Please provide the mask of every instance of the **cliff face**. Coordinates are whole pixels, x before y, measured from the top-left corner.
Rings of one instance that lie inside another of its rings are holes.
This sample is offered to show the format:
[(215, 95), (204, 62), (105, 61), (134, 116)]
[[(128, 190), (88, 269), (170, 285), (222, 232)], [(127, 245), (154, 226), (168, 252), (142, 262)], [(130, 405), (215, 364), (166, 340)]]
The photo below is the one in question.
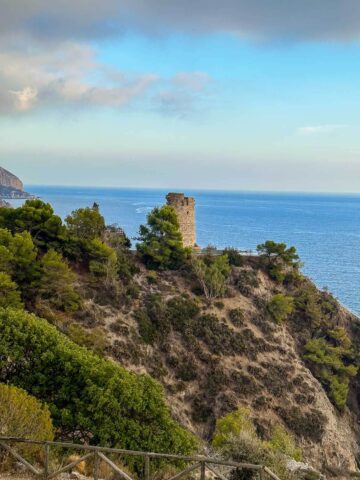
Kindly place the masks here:
[(20, 179), (13, 174), (1, 167), (0, 168), (0, 186), (5, 187), (9, 187), (13, 189), (23, 191), (23, 184)]
[[(235, 268), (227, 296), (220, 301), (209, 304), (199, 298), (196, 288), (189, 278), (177, 272), (158, 272), (156, 280), (148, 280), (146, 271), (140, 265), (140, 271), (134, 278), (140, 295), (124, 304), (106, 298), (103, 291), (93, 290), (81, 316), (77, 318), (90, 332), (95, 327), (102, 331), (107, 343), (107, 354), (130, 370), (150, 374), (162, 383), (175, 418), (206, 441), (211, 439), (216, 419), (242, 405), (250, 409), (255, 424), (261, 436), (268, 439), (273, 425), (280, 424), (293, 434), (303, 453), (304, 460), (314, 467), (328, 473), (328, 468), (343, 471), (356, 471), (360, 436), (358, 425), (360, 416), (356, 398), (356, 378), (352, 383), (348, 406), (343, 412), (339, 412), (330, 401), (323, 386), (314, 375), (304, 357), (304, 343), (317, 334), (303, 309), (303, 293), (312, 291), (313, 298), (306, 301), (306, 310), (319, 309), (319, 317), (332, 328), (340, 325), (351, 334), (352, 326), (359, 325), (359, 319), (347, 311), (328, 294), (317, 290), (309, 280), (303, 278), (300, 287), (282, 286), (272, 280), (251, 261), (240, 268)], [(267, 315), (265, 305), (277, 293), (294, 295), (299, 306), (287, 323), (277, 324)]]

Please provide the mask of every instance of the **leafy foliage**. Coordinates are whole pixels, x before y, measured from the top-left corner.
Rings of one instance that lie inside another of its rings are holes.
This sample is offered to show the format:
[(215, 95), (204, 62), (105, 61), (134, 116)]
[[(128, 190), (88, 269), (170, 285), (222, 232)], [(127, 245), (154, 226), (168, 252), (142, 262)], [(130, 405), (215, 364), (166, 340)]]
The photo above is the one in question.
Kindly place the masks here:
[(267, 310), (276, 323), (280, 323), (284, 322), (293, 311), (294, 307), (294, 301), (293, 297), (282, 294), (275, 294), (272, 298), (267, 305)]
[(0, 435), (5, 436), (12, 436), (20, 438), (28, 438), (34, 440), (53, 440), (54, 434), (54, 430), (51, 419), (50, 412), (47, 406), (20, 388), (10, 385), (0, 384)]
[(28, 232), (33, 239), (36, 246), (40, 248), (60, 248), (64, 240), (65, 233), (65, 229), (59, 216), (55, 215), (51, 205), (38, 199), (32, 199), (26, 201), (21, 207), (15, 208), (0, 208), (0, 228), (5, 228), (14, 233)]
[[(287, 468), (287, 462), (289, 458), (294, 458), (298, 459), (302, 452), (296, 447), (292, 438), (281, 426), (276, 426), (269, 442), (263, 441), (259, 438), (251, 418), (251, 413), (247, 408), (239, 406), (236, 410), (218, 419), (216, 423), (216, 427), (212, 442), (213, 447), (220, 451), (225, 457), (238, 462), (246, 462), (261, 465), (266, 465), (272, 469), (280, 478), (287, 480), (293, 478)], [(249, 469), (241, 469), (233, 472), (232, 477), (233, 480), (245, 480), (256, 478), (256, 472)]]
[(172, 420), (164, 401), (161, 387), (148, 376), (132, 374), (110, 361), (101, 358), (78, 346), (72, 342), (45, 321), (27, 313), (10, 309), (0, 310), (0, 380), (20, 387), (48, 404), (56, 427), (60, 429), (61, 434), (75, 438), (79, 436), (94, 443), (131, 449), (146, 450), (171, 451), (181, 453), (188, 453), (196, 446), (193, 437)]
[(67, 333), (71, 340), (78, 344), (78, 345), (83, 346), (91, 350), (97, 354), (100, 355), (104, 354), (107, 344), (106, 336), (101, 328), (97, 327), (92, 330), (87, 330), (79, 324), (73, 323), (67, 328)]
[(162, 207), (153, 209), (149, 214), (147, 218), (147, 225), (140, 225), (139, 236), (140, 243), (137, 246), (137, 250), (141, 255), (145, 263), (149, 268), (156, 269), (178, 269), (183, 265), (188, 254), (188, 249), (183, 248), (182, 238), (175, 209), (172, 206), (166, 205)]
[(299, 258), (296, 252), (296, 248), (292, 246), (288, 248), (285, 243), (279, 243), (269, 240), (264, 243), (257, 246), (257, 250), (260, 257), (263, 261), (268, 273), (270, 277), (282, 283), (286, 277), (286, 268), (296, 269), (299, 265)]
[(212, 444), (214, 448), (220, 449), (226, 446), (230, 438), (238, 435), (245, 430), (250, 436), (256, 436), (256, 430), (252, 422), (249, 409), (239, 406), (236, 410), (218, 419), (216, 423), (216, 428), (212, 440)]
[(229, 265), (234, 266), (240, 267), (244, 264), (244, 260), (241, 254), (238, 249), (232, 247), (228, 247), (224, 249), (223, 254), (227, 255), (228, 259)]
[(68, 265), (60, 254), (53, 250), (49, 250), (40, 260), (41, 277), (39, 283), (38, 294), (40, 299), (47, 301), (49, 305), (66, 312), (76, 311), (79, 307), (81, 303), (80, 297), (76, 292), (74, 287), (76, 276), (71, 270)]
[(10, 307), (17, 308), (22, 308), (23, 305), (21, 299), (20, 292), (18, 291), (16, 283), (12, 281), (10, 276), (6, 273), (0, 271), (0, 308)]
[(69, 215), (65, 219), (66, 224), (70, 235), (83, 241), (93, 240), (96, 238), (100, 238), (105, 229), (105, 222), (103, 217), (100, 213), (98, 207), (94, 205), (92, 208), (88, 207), (75, 210)]
[(306, 353), (304, 357), (310, 362), (312, 369), (323, 385), (328, 393), (330, 399), (341, 412), (345, 407), (349, 389), (349, 380), (357, 374), (357, 368), (354, 362), (354, 353), (352, 349), (351, 341), (345, 329), (340, 327), (331, 330), (327, 330), (324, 337), (316, 338), (308, 341), (305, 347)]
[(270, 441), (266, 442), (266, 446), (271, 449), (282, 453), (288, 457), (300, 461), (302, 458), (302, 453), (300, 448), (296, 446), (295, 441), (292, 435), (288, 433), (284, 427), (280, 425), (276, 425), (272, 431)]
[(5, 229), (0, 229), (0, 247), (2, 270), (9, 274), (20, 289), (23, 300), (28, 300), (32, 298), (37, 287), (40, 274), (39, 269), (39, 265), (37, 262), (37, 257), (38, 253), (31, 236), (28, 232), (23, 232), (12, 235), (10, 231)]
[(227, 255), (226, 255), (204, 258), (193, 257), (192, 262), (192, 270), (202, 289), (206, 299), (210, 300), (224, 295), (226, 283), (230, 273), (229, 261)]

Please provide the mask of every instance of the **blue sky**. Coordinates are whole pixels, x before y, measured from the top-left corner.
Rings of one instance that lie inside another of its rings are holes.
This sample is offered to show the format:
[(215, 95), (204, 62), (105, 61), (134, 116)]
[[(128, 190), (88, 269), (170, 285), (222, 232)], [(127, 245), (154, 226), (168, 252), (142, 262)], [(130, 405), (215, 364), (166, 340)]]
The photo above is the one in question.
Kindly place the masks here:
[[(5, 18), (0, 26), (0, 165), (15, 172), (28, 184), (51, 184), (148, 187), (360, 192), (359, 102), (360, 98), (360, 8), (351, 0), (303, 2), (304, 9), (295, 15), (279, 0), (267, 0), (274, 8), (265, 15), (263, 1), (225, 0), (223, 10), (216, 1), (208, 0), (206, 13), (200, 8), (204, 1), (182, 2), (183, 10), (174, 2), (173, 8), (163, 9), (160, 0), (130, 2), (105, 0), (85, 14), (66, 0), (56, 0), (53, 12), (43, 0), (36, 0), (25, 11), (19, 0), (1, 7)], [(318, 8), (312, 11), (305, 7), (315, 4)]]

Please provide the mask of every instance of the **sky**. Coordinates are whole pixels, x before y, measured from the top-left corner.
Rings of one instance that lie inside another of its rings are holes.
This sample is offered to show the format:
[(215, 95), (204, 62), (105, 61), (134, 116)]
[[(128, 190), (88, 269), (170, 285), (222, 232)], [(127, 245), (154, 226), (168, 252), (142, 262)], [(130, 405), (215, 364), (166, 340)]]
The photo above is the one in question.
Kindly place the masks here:
[(18, 175), (27, 184), (108, 186), (117, 187), (207, 188), (212, 189), (335, 192), (360, 192), (360, 2), (356, 0), (210, 0), (21, 0), (0, 0), (0, 165)]

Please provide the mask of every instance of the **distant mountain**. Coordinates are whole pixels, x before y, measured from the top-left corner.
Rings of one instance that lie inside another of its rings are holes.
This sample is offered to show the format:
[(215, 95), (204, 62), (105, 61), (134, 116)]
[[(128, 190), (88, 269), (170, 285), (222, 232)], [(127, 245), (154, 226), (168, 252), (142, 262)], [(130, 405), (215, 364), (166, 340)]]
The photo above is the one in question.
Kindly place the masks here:
[(0, 198), (11, 198), (15, 199), (24, 198), (29, 198), (32, 196), (24, 191), (22, 181), (16, 176), (0, 166)]

